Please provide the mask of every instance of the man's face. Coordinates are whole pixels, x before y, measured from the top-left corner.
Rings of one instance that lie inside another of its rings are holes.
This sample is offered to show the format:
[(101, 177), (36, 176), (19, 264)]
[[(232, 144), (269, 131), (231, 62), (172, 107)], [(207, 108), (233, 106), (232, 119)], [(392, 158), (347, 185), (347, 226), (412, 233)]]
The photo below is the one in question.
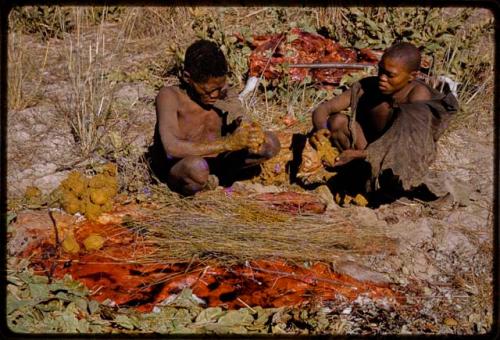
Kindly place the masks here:
[(410, 72), (405, 65), (403, 60), (399, 58), (383, 57), (379, 64), (378, 86), (380, 90), (383, 94), (389, 95), (394, 93), (398, 91), (407, 85), (411, 81), (415, 78), (415, 71)]
[(201, 102), (206, 105), (212, 105), (219, 99), (223, 99), (226, 93), (226, 79), (225, 75), (220, 77), (213, 77), (209, 78), (206, 82), (196, 82), (191, 79), (190, 82), (191, 85), (197, 94)]

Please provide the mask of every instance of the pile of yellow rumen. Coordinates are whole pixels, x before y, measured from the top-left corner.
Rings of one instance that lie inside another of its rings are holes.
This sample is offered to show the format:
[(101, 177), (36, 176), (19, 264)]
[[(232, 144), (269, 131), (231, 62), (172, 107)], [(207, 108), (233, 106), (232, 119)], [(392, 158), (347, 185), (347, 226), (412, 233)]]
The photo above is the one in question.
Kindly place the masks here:
[(71, 172), (66, 179), (62, 181), (59, 188), (61, 192), (61, 204), (64, 210), (70, 214), (74, 214), (78, 212), (84, 215), (91, 220), (97, 219), (102, 213), (111, 211), (113, 204), (113, 199), (116, 195), (118, 190), (117, 169), (115, 164), (108, 163), (95, 175), (89, 178), (78, 171)]

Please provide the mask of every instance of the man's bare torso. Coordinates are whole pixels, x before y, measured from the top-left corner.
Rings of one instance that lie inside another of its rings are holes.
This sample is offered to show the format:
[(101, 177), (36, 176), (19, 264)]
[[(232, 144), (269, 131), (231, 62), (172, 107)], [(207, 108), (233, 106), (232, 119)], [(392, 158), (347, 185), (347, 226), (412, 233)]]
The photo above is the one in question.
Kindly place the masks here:
[(221, 137), (222, 122), (222, 117), (213, 108), (207, 109), (204, 108), (190, 98), (184, 90), (177, 87), (171, 87), (166, 90), (175, 92), (175, 98), (177, 98), (177, 117), (168, 117), (168, 119), (177, 119), (178, 130), (176, 134), (178, 138), (183, 140), (200, 143), (207, 143)]

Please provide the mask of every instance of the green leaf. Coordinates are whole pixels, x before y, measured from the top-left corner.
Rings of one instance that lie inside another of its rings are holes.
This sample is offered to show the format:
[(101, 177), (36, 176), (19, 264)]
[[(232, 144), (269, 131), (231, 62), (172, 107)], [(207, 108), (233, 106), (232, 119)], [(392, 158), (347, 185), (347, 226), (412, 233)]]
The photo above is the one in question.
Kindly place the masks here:
[(100, 310), (100, 306), (98, 302), (94, 300), (92, 300), (88, 302), (88, 308), (89, 312), (91, 315), (99, 311)]
[(257, 319), (253, 322), (256, 326), (260, 325), (264, 325), (268, 323), (271, 317), (276, 311), (277, 310), (273, 308), (269, 308), (265, 309), (259, 306), (253, 308), (257, 311)]
[(436, 43), (432, 43), (430, 44), (429, 44), (425, 46), (425, 50), (430, 52), (434, 52), (440, 48), (440, 45)]
[(354, 47), (358, 49), (363, 48), (364, 48), (366, 47), (366, 43), (360, 40), (357, 40), (354, 45)]
[(90, 325), (88, 321), (85, 319), (80, 319), (79, 321), (78, 319), (77, 329), (78, 333), (88, 333), (90, 329)]
[(209, 322), (213, 322), (217, 320), (220, 316), (224, 314), (221, 307), (216, 307), (212, 308), (208, 308), (203, 310), (197, 317), (195, 322), (200, 323)]
[(171, 332), (171, 334), (186, 334), (193, 333), (193, 330), (189, 328), (184, 325), (180, 325), (176, 323), (174, 323), (174, 326)]
[(76, 305), (79, 310), (84, 312), (87, 313), (88, 305), (87, 299), (80, 297), (76, 297), (74, 300), (75, 305)]
[(69, 302), (73, 301), (75, 296), (72, 294), (68, 293), (65, 291), (58, 291), (55, 295), (55, 297), (66, 302)]
[(226, 326), (249, 325), (253, 323), (254, 319), (250, 313), (248, 309), (242, 309), (238, 310), (230, 310), (224, 315), (220, 317), (217, 323), (220, 325)]
[(44, 300), (48, 298), (50, 292), (47, 284), (33, 283), (28, 284), (28, 285), (30, 292), (31, 295), (33, 299), (39, 301)]
[(13, 312), (22, 308), (26, 306), (34, 306), (36, 303), (36, 301), (28, 300), (20, 300), (16, 298), (13, 295), (9, 294), (7, 296), (6, 307), (7, 316)]
[(366, 25), (367, 23), (368, 25), (370, 30), (375, 31), (375, 32), (380, 30), (379, 26), (373, 21), (371, 19), (367, 18), (365, 20)]
[(64, 287), (62, 289), (66, 290), (70, 293), (79, 296), (84, 296), (88, 295), (88, 290), (86, 286), (81, 282), (73, 280), (70, 276), (66, 275), (64, 278), (63, 284), (60, 286)]
[(29, 271), (24, 271), (17, 274), (17, 277), (26, 283), (46, 283), (48, 282), (48, 278), (45, 276), (34, 275)]
[(8, 225), (17, 218), (17, 214), (14, 212), (7, 212), (7, 225)]
[(114, 320), (115, 323), (123, 328), (131, 330), (134, 329), (134, 326), (132, 322), (128, 316), (123, 314), (118, 314)]
[(198, 306), (203, 302), (193, 294), (191, 289), (186, 288), (182, 290), (180, 294), (171, 301), (168, 305), (180, 307), (188, 307), (186, 308)]
[(55, 299), (50, 299), (50, 300), (40, 303), (36, 306), (39, 310), (46, 312), (62, 311), (64, 308), (63, 302), (61, 300)]
[(187, 308), (180, 308), (182, 309), (178, 309), (175, 315), (175, 318), (174, 318), (178, 324), (187, 324), (191, 323), (194, 316), (193, 316)]
[(58, 318), (59, 324), (64, 333), (76, 333), (78, 329), (79, 325), (79, 321), (71, 307), (68, 311), (68, 309), (62, 314), (60, 318)]

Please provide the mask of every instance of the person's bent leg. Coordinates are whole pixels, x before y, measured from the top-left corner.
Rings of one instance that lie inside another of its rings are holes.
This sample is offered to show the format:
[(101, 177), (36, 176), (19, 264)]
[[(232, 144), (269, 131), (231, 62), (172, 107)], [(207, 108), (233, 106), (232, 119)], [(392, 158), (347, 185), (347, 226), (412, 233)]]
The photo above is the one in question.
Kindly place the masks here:
[(351, 147), (351, 141), (352, 139), (351, 132), (349, 129), (349, 118), (344, 114), (338, 113), (330, 116), (327, 122), (327, 126), (331, 134), (331, 140), (333, 145), (341, 151), (354, 148), (355, 149), (362, 149), (366, 148), (367, 144), (366, 138), (361, 127), (357, 121), (354, 122), (353, 125), (355, 132), (356, 138), (354, 147)]
[(248, 154), (244, 161), (245, 166), (250, 166), (257, 165), (265, 161), (270, 159), (278, 154), (281, 148), (281, 145), (279, 140), (275, 133), (269, 131), (265, 131), (265, 140), (257, 154)]
[(348, 121), (349, 121), (347, 116), (343, 114), (338, 113), (330, 116), (327, 122), (327, 127), (331, 134), (330, 138), (333, 145), (341, 151), (346, 150), (350, 148), (350, 135), (348, 125)]
[(168, 184), (173, 190), (187, 196), (192, 195), (202, 190), (207, 186), (209, 179), (210, 171), (208, 163), (204, 158), (197, 156), (189, 156), (177, 162), (170, 170), (168, 177)]

